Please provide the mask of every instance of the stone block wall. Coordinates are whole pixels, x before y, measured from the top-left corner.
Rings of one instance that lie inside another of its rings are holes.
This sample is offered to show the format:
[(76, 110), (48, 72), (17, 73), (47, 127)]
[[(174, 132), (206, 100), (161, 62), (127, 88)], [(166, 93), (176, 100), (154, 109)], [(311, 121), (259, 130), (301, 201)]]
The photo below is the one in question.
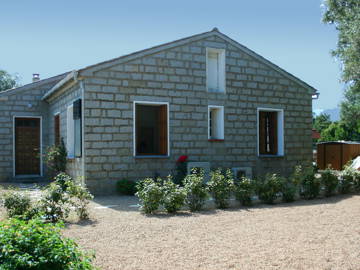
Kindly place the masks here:
[[(254, 175), (272, 172), (288, 174), (296, 164), (311, 161), (311, 136), (312, 104), (311, 91), (298, 84), (219, 37), (213, 36), (123, 63), (95, 72), (93, 76), (84, 78), (85, 92), (85, 139), (87, 184), (93, 190), (108, 192), (113, 190), (115, 181), (123, 178), (138, 180), (158, 173), (163, 176), (173, 172), (176, 159), (181, 155), (188, 155), (191, 161), (210, 162), (212, 167), (252, 167)], [(170, 158), (137, 158), (133, 156), (133, 101), (146, 101), (169, 102), (170, 134)], [(257, 107), (284, 109), (284, 139), (285, 155), (281, 157), (258, 157), (257, 152)], [(209, 93), (206, 88), (206, 47), (221, 48), (226, 49), (226, 93)], [(224, 141), (208, 141), (208, 105), (224, 105)]]

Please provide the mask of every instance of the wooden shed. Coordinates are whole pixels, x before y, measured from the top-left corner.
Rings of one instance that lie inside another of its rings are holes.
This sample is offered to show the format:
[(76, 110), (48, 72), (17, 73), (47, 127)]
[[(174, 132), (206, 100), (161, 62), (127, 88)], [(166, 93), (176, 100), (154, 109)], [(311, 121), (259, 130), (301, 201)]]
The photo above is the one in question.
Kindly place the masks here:
[(355, 158), (360, 155), (360, 142), (336, 141), (332, 142), (323, 142), (317, 144), (317, 165), (319, 169), (325, 169), (330, 164), (332, 168), (338, 170), (342, 170), (344, 165)]

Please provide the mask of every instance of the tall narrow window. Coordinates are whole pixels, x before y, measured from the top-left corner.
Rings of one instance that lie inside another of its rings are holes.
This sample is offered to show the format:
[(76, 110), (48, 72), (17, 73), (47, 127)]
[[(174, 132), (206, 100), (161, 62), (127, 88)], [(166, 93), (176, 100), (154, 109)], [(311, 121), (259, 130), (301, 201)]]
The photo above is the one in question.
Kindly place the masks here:
[(68, 157), (73, 158), (75, 157), (74, 148), (74, 128), (73, 109), (73, 104), (71, 104), (67, 109), (67, 130), (66, 135), (67, 137), (66, 144), (68, 155)]
[(221, 49), (207, 48), (207, 87), (208, 91), (215, 92), (225, 92), (225, 50)]
[(146, 103), (146, 104), (139, 103), (135, 103), (135, 155), (138, 156), (166, 155), (168, 155), (168, 115), (167, 104)]
[(208, 119), (209, 123), (208, 128), (208, 138), (211, 140), (223, 140), (224, 138), (224, 108), (221, 106), (209, 106), (208, 109)]
[(258, 115), (259, 145), (259, 155), (283, 155), (283, 121), (282, 123), (283, 116), (283, 112), (275, 110), (259, 110)]
[(81, 157), (82, 155), (82, 131), (81, 108), (81, 103), (82, 105), (81, 99), (77, 99), (79, 100), (74, 101), (73, 105), (73, 109), (74, 129), (74, 153), (75, 157)]
[(60, 114), (58, 114), (54, 116), (54, 141), (55, 145), (59, 145), (60, 143)]

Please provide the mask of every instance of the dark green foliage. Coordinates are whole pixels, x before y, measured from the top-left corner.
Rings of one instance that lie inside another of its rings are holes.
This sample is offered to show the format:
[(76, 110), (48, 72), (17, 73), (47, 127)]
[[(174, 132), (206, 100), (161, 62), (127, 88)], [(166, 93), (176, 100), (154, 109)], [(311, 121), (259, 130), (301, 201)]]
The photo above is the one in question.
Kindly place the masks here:
[(322, 172), (321, 175), (321, 184), (323, 185), (325, 192), (325, 196), (329, 197), (330, 196), (334, 195), (335, 192), (339, 181), (337, 176), (334, 171), (329, 168), (328, 168)]
[(93, 257), (81, 251), (74, 241), (62, 236), (60, 232), (61, 225), (47, 224), (38, 219), (33, 219), (26, 222), (18, 219), (9, 219), (0, 223), (0, 270), (31, 269), (48, 270), (68, 270), (75, 269), (80, 270), (91, 269), (95, 269), (91, 264)]
[(139, 198), (141, 206), (142, 211), (147, 214), (151, 214), (155, 212), (159, 207), (162, 201), (163, 197), (163, 191), (161, 185), (161, 179), (158, 180), (160, 181), (155, 181), (151, 178), (147, 178), (143, 180), (138, 182), (137, 186), (137, 190), (138, 190), (135, 195)]
[(60, 173), (66, 171), (67, 159), (67, 151), (62, 137), (59, 145), (54, 145), (47, 148), (44, 158), (46, 164), (49, 171), (50, 177), (54, 177)]
[(184, 204), (184, 202), (186, 195), (185, 189), (181, 187), (173, 182), (171, 178), (169, 177), (168, 179), (163, 182), (162, 191), (163, 189), (163, 196), (162, 203), (164, 207), (168, 213), (174, 213), (179, 210), (181, 209), (181, 208)]
[(291, 202), (295, 201), (295, 197), (297, 190), (297, 186), (294, 181), (293, 183), (292, 178), (288, 179), (283, 178), (282, 187), (281, 186), (282, 201), (285, 202)]
[(117, 181), (116, 186), (117, 192), (123, 195), (125, 195), (134, 196), (137, 190), (136, 187), (137, 183), (136, 182), (125, 179), (124, 179)]
[(229, 205), (229, 200), (233, 189), (234, 183), (233, 177), (230, 169), (226, 170), (225, 174), (219, 169), (211, 173), (211, 178), (209, 182), (208, 183), (208, 187), (211, 194), (214, 199), (215, 203), (217, 207), (223, 209), (228, 207)]
[(208, 193), (207, 192), (206, 187), (204, 184), (204, 172), (202, 171), (198, 174), (191, 174), (186, 176), (183, 182), (184, 184), (184, 188), (186, 192), (186, 197), (185, 202), (186, 204), (192, 212), (196, 211), (200, 211), (203, 207), (205, 203), (205, 201), (208, 197)]
[(319, 196), (321, 185), (320, 179), (316, 178), (314, 168), (310, 167), (306, 167), (308, 168), (302, 168), (301, 171), (300, 193), (300, 196), (305, 199), (314, 199)]
[(276, 174), (266, 174), (264, 178), (260, 179), (257, 180), (256, 187), (256, 191), (259, 198), (262, 202), (269, 204), (273, 204), (278, 197), (279, 197), (282, 190), (283, 179), (279, 176)]
[(317, 116), (314, 118), (313, 127), (316, 130), (320, 133), (324, 130), (329, 127), (329, 126), (332, 122), (331, 123), (330, 115), (329, 114), (321, 113), (321, 114)]
[(9, 217), (20, 216), (24, 216), (30, 209), (31, 211), (31, 201), (30, 196), (26, 193), (18, 191), (10, 191), (2, 195), (2, 203), (4, 206), (6, 210)]
[(7, 72), (4, 70), (0, 70), (0, 92), (6, 90), (14, 88), (19, 86), (18, 82), (19, 80), (18, 76), (11, 75)]
[(182, 184), (185, 177), (186, 177), (187, 171), (187, 162), (177, 162), (176, 165), (176, 173), (174, 179), (174, 183), (181, 185)]
[(241, 179), (234, 182), (234, 194), (236, 198), (242, 205), (246, 206), (250, 206), (252, 203), (252, 197), (254, 193), (255, 186), (253, 181), (250, 179), (243, 177)]

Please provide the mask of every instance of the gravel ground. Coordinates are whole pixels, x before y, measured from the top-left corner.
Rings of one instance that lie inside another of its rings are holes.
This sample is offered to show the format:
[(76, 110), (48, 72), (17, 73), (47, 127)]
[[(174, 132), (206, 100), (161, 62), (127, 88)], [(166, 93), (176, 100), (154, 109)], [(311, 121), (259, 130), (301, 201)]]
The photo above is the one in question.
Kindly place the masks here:
[(329, 269), (360, 269), (360, 195), (339, 196), (311, 201), (300, 201), (290, 204), (278, 204), (274, 206), (259, 205), (251, 208), (234, 208), (227, 210), (211, 210), (193, 214), (185, 211), (176, 215), (159, 214), (154, 216), (146, 216), (140, 213), (136, 207), (137, 201), (134, 197), (99, 197), (91, 205), (92, 221), (81, 223), (70, 223), (64, 231), (65, 235), (76, 239), (80, 245), (96, 251), (96, 265), (103, 269), (207, 269)]

